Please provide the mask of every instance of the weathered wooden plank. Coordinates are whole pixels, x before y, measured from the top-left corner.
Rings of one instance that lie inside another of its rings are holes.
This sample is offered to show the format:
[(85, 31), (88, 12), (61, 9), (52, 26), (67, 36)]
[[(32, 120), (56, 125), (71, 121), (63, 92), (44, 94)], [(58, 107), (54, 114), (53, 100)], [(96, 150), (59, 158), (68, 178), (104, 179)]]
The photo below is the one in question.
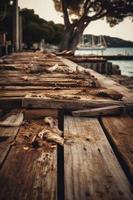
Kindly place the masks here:
[(108, 200), (106, 199), (113, 200), (115, 197), (115, 200), (131, 200), (133, 197), (129, 183), (124, 173), (119, 164), (111, 147), (108, 142), (102, 129), (97, 119), (79, 118), (69, 117), (65, 117), (64, 126), (64, 136), (65, 140), (64, 151), (64, 159), (65, 193), (65, 199), (68, 200), (94, 199), (99, 200)]
[[(88, 72), (98, 80), (101, 86), (105, 88), (112, 89), (120, 93), (124, 96), (124, 100), (129, 100), (129, 98), (132, 102), (133, 96), (132, 92), (131, 94), (129, 90), (129, 89), (121, 85), (110, 79), (109, 78), (102, 75), (90, 69), (87, 69)], [(81, 70), (84, 68), (71, 61), (66, 59), (62, 59), (62, 60), (64, 63), (65, 64), (70, 67), (72, 68), (70, 69), (76, 70), (77, 65), (80, 71)]]
[[(41, 93), (43, 95), (55, 96), (60, 95), (74, 95), (79, 93), (83, 90), (80, 88), (74, 88), (74, 89), (72, 88), (70, 89), (62, 87), (64, 88), (57, 88), (59, 89), (53, 88), (45, 87), (41, 89), (40, 87), (38, 90), (38, 87), (33, 88), (29, 89), (26, 87), (22, 89), (22, 90), (15, 87), (12, 91), (10, 89), (9, 91), (5, 89), (5, 90), (0, 91), (0, 98), (3, 97), (24, 97), (28, 95), (30, 93), (34, 93), (32, 94), (37, 95)], [(16, 88), (16, 90), (14, 89)]]
[(89, 77), (89, 75), (82, 74), (76, 75), (78, 74), (64, 74), (53, 72), (55, 73), (43, 73), (43, 72), (40, 74), (31, 74), (17, 71), (17, 72), (8, 71), (4, 72), (6, 71), (1, 71), (0, 78), (6, 78), (7, 76), (11, 78), (16, 78), (20, 77), (21, 79), (25, 76), (28, 76), (29, 78), (33, 78), (37, 77), (42, 78), (52, 78), (50, 79), (65, 78), (84, 79)]
[(47, 142), (43, 142), (42, 146), (38, 148), (33, 147), (27, 142), (31, 139), (28, 137), (28, 133), (32, 139), (34, 133), (38, 133), (40, 129), (39, 125), (35, 124), (35, 122), (28, 125), (24, 126), (20, 129), (14, 145), (5, 161), (3, 166), (0, 172), (0, 199), (2, 200), (6, 199), (15, 200), (13, 199), (22, 200), (56, 200), (56, 160), (56, 145), (48, 144)]
[(11, 148), (13, 142), (18, 132), (19, 128), (20, 127), (15, 127), (5, 128), (1, 127), (0, 130), (0, 169), (8, 153)]
[[(10, 127), (0, 127), (0, 167), (1, 167), (11, 147), (13, 142), (15, 139), (19, 130), (19, 126), (13, 127), (12, 126)], [(9, 124), (14, 126), (15, 124), (16, 126), (16, 122), (18, 125), (18, 118), (22, 115), (18, 115), (23, 113), (20, 112), (16, 114), (14, 114), (13, 119), (12, 117), (10, 121), (9, 120), (8, 116), (7, 119), (7, 121), (6, 120), (5, 118), (5, 122), (11, 123)], [(22, 119), (23, 121), (23, 118)]]
[(89, 82), (77, 80), (75, 81), (73, 80), (72, 82), (71, 80), (65, 81), (63, 82), (62, 80), (61, 82), (55, 81), (47, 82), (49, 81), (44, 82), (46, 81), (43, 81), (39, 80), (41, 81), (36, 80), (32, 81), (24, 81), (20, 80), (16, 81), (8, 80), (8, 82), (5, 82), (5, 79), (4, 81), (0, 81), (0, 85), (3, 86), (10, 86), (10, 85), (14, 86), (18, 85), (16, 86), (43, 86), (47, 87), (45, 86), (60, 87), (84, 87), (82, 86), (87, 87), (87, 86), (90, 87), (90, 86)]
[(123, 165), (124, 165), (129, 176), (131, 180), (131, 181), (133, 185), (133, 118), (128, 116), (113, 117), (113, 116), (111, 117), (103, 117), (102, 120), (103, 125), (110, 140), (113, 144), (118, 153), (119, 158), (123, 161)]
[[(13, 199), (22, 200), (54, 200), (56, 199), (56, 195), (55, 188), (56, 188), (55, 181), (55, 157), (55, 153), (48, 152), (38, 152), (38, 150), (27, 151), (23, 150), (20, 151), (18, 148), (13, 148), (6, 160), (6, 161), (3, 168), (1, 169), (0, 174), (0, 194), (1, 194), (0, 198), (1, 200), (6, 199), (15, 200)], [(43, 157), (42, 162), (38, 160), (40, 159)]]
[[(26, 75), (27, 76), (19, 77), (19, 76), (12, 78), (14, 77), (10, 77), (10, 78), (8, 77), (8, 79), (11, 83), (17, 82), (16, 83), (16, 85), (26, 81), (26, 82), (30, 82), (29, 83), (33, 81), (33, 82), (36, 81), (38, 83), (43, 83), (41, 82), (46, 83), (53, 82), (57, 83), (58, 82), (62, 82), (64, 83), (70, 81), (71, 83), (76, 82), (75, 84), (82, 81), (86, 81), (85, 80), (84, 76), (83, 78), (78, 78), (78, 76), (76, 80), (70, 77), (68, 78), (55, 78), (51, 77), (53, 78), (49, 77), (45, 78), (46, 77), (39, 77), (38, 79), (38, 76), (30, 77)], [(3, 77), (2, 77), (0, 81), (0, 84), (4, 84), (4, 82), (6, 86), (6, 79), (7, 77)]]
[(43, 118), (47, 116), (56, 117), (57, 119), (58, 115), (58, 110), (56, 109), (28, 109), (30, 110), (25, 110), (24, 112), (24, 116), (26, 120), (36, 119)]
[(83, 87), (79, 88), (81, 87), (67, 88), (69, 87), (63, 87), (63, 89), (59, 87), (50, 87), (46, 86), (48, 87), (38, 86), (14, 86), (10, 85), (12, 86), (1, 86), (0, 88), (1, 94), (4, 90), (4, 93), (12, 91), (11, 92), (15, 91), (13, 92), (18, 92), (19, 90), (22, 91), (28, 91), (26, 90), (31, 91), (37, 90), (38, 92), (39, 90), (46, 91), (51, 90), (50, 92), (55, 90), (57, 91), (62, 90), (66, 90), (70, 91), (79, 90), (83, 89)]
[(16, 127), (21, 125), (23, 121), (24, 118), (23, 113), (14, 113), (12, 114), (13, 113), (9, 114), (8, 115), (4, 120), (1, 121), (0, 119), (0, 126), (7, 127)]
[(118, 101), (115, 101), (107, 99), (103, 100), (105, 99), (94, 100), (94, 99), (90, 97), (91, 98), (85, 98), (79, 99), (75, 97), (71, 96), (70, 97), (62, 98), (60, 95), (57, 99), (56, 96), (56, 95), (50, 98), (49, 98), (45, 96), (33, 95), (32, 97), (32, 94), (30, 94), (23, 98), (22, 103), (22, 107), (25, 108), (48, 108), (65, 109), (74, 109), (72, 110), (79, 109), (83, 109), (97, 107), (102, 107), (112, 105), (118, 105), (122, 103)]
[(91, 109), (81, 110), (73, 111), (72, 114), (73, 116), (82, 117), (80, 116), (87, 117), (94, 117), (98, 116), (113, 115), (117, 115), (121, 113), (123, 111), (124, 107), (120, 106), (109, 106), (105, 107)]

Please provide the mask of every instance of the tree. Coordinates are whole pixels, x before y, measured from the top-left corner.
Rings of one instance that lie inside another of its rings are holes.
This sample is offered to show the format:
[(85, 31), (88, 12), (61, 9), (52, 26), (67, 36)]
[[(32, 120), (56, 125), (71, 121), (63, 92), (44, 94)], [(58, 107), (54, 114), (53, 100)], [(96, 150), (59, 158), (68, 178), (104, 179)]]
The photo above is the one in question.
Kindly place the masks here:
[(53, 22), (52, 21), (48, 22), (45, 20), (41, 18), (37, 15), (35, 14), (33, 9), (26, 9), (26, 8), (21, 10), (21, 13), (23, 21), (23, 38), (24, 42), (29, 46), (27, 47), (31, 47), (33, 43), (37, 43), (41, 41), (41, 39), (45, 39), (45, 42), (48, 43), (56, 44), (56, 45), (60, 43), (61, 42), (61, 38), (63, 31), (63, 25), (59, 24), (56, 24)]
[[(49, 22), (41, 18), (36, 14), (35, 14), (33, 9), (29, 9), (25, 8), (26, 9), (22, 9), (20, 12), (22, 16), (23, 37), (23, 42), (26, 43), (29, 48), (31, 47), (33, 43), (37, 43), (41, 41), (41, 39), (45, 39), (45, 42), (57, 45), (61, 42), (61, 39), (63, 31), (64, 26), (61, 24), (55, 24), (54, 22), (50, 21)], [(6, 16), (3, 15), (2, 19), (0, 22), (0, 32), (6, 32), (7, 34), (7, 40), (11, 40), (12, 42), (13, 34), (12, 36), (13, 30), (13, 12), (12, 5), (9, 9), (8, 7), (8, 12), (6, 12)]]
[(113, 26), (117, 24), (122, 21), (125, 17), (133, 17), (133, 1), (131, 0), (53, 0), (56, 10), (63, 13), (64, 21), (64, 37), (61, 44), (61, 50), (71, 50), (74, 52), (81, 37), (86, 27), (93, 21), (106, 17), (106, 21), (111, 25), (109, 26)]

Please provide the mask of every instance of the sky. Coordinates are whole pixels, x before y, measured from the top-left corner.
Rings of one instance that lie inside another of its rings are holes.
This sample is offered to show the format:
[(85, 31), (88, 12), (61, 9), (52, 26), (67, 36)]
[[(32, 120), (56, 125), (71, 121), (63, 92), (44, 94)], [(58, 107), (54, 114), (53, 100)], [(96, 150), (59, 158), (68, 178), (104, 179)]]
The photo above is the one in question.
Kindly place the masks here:
[[(114, 27), (112, 28), (107, 24), (105, 20), (100, 20), (93, 22), (90, 23), (92, 24), (89, 24), (84, 33), (86, 34), (103, 35), (108, 35), (114, 37), (118, 37), (126, 40), (130, 40), (133, 41), (133, 22), (127, 18), (125, 20)], [(34, 9), (36, 14), (37, 14), (42, 18), (43, 18), (48, 21), (52, 20), (53, 21), (56, 23), (63, 23), (63, 21), (62, 14), (55, 11), (53, 1), (51, 0), (19, 0), (19, 4), (20, 8), (25, 8)]]

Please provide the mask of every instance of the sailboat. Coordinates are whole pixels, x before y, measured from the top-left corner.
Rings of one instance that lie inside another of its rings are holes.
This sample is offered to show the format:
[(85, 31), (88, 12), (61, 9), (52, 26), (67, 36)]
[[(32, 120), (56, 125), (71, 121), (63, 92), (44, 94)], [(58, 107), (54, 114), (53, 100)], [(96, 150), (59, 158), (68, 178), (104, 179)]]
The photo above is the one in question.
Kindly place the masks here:
[(92, 42), (85, 42), (84, 39), (84, 35), (82, 38), (81, 42), (78, 46), (78, 50), (104, 50), (108, 47), (107, 46), (104, 36), (99, 36), (97, 45), (95, 42), (95, 39), (93, 35), (92, 34), (91, 41)]

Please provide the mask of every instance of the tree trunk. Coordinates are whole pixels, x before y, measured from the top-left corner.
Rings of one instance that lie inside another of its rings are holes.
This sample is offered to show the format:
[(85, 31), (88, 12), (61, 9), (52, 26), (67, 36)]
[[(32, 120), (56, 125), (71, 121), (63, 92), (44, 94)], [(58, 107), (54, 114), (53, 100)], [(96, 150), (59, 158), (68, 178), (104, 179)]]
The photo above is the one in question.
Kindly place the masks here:
[(77, 24), (73, 24), (69, 25), (69, 26), (64, 32), (62, 40), (60, 47), (61, 52), (62, 51), (66, 50), (68, 51), (72, 51), (74, 53), (80, 40), (83, 33), (83, 32), (88, 24), (84, 23), (84, 21), (81, 21), (81, 22)]
[(73, 26), (71, 25), (69, 25), (64, 31), (62, 39), (60, 46), (60, 50), (62, 51), (66, 50), (70, 50), (70, 46), (69, 48), (70, 44), (70, 41), (73, 34)]
[(62, 38), (62, 40), (60, 46), (60, 51), (69, 50), (69, 43), (71, 36), (71, 32), (69, 31), (64, 31)]
[(69, 32), (64, 32), (62, 40), (60, 47), (61, 52), (62, 51), (66, 50), (69, 51), (71, 50), (73, 52), (75, 51), (78, 44), (82, 35), (82, 32), (80, 33), (81, 32), (73, 33), (73, 31), (67, 31)]
[(70, 41), (71, 41), (69, 44), (69, 50), (72, 50), (70, 51), (75, 52), (76, 49), (78, 44), (79, 43), (83, 33), (83, 29), (80, 33), (79, 31), (75, 33), (73, 37), (72, 37)]

